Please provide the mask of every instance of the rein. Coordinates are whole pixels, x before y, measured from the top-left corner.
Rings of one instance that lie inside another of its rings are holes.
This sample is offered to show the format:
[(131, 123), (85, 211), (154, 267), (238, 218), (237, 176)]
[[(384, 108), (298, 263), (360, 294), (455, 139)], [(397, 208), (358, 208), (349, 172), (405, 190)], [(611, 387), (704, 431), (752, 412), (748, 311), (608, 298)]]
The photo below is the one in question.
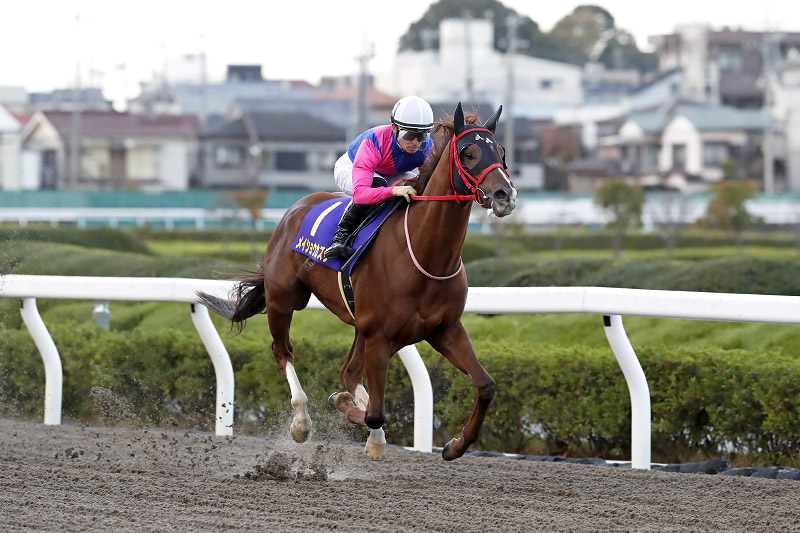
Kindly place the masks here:
[(415, 266), (419, 271), (430, 279), (439, 280), (445, 280), (453, 278), (460, 273), (463, 267), (463, 259), (460, 258), (460, 265), (456, 272), (447, 276), (435, 276), (429, 273), (421, 266), (416, 258), (412, 248), (408, 227), (408, 211), (411, 204), (408, 204), (405, 211), (404, 225), (406, 241), (409, 253)]

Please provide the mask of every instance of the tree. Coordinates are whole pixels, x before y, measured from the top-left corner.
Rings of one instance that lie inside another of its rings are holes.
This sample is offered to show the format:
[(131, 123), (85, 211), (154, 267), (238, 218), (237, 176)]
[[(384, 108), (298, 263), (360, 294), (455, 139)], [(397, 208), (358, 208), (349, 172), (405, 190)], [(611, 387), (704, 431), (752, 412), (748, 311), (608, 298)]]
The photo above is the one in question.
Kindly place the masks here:
[(607, 181), (596, 191), (594, 202), (612, 213), (614, 219), (606, 225), (614, 232), (613, 249), (615, 259), (619, 260), (621, 256), (622, 240), (628, 229), (642, 227), (641, 219), (645, 197), (643, 190), (639, 187), (630, 185), (623, 178), (616, 178)]
[(729, 231), (734, 234), (738, 254), (742, 255), (742, 232), (748, 228), (762, 221), (760, 217), (753, 216), (746, 210), (745, 201), (755, 197), (757, 188), (751, 180), (724, 180), (711, 186), (714, 195), (708, 205), (705, 217), (699, 221), (701, 226)]
[(254, 260), (258, 260), (260, 252), (256, 246), (255, 237), (257, 221), (261, 219), (261, 211), (264, 206), (269, 195), (269, 191), (257, 189), (237, 191), (231, 194), (231, 198), (239, 207), (247, 210), (249, 215), (252, 230), (250, 236), (251, 250), (251, 254)]
[(667, 258), (671, 261), (674, 257), (674, 252), (681, 235), (688, 225), (685, 221), (689, 212), (689, 197), (684, 193), (677, 191), (666, 191), (658, 194), (653, 203), (653, 208), (650, 212), (654, 222), (658, 228), (667, 250)]
[(522, 48), (518, 52), (528, 55), (582, 66), (592, 57), (599, 45), (601, 53), (597, 60), (609, 68), (631, 68), (646, 72), (657, 70), (657, 58), (655, 53), (640, 52), (630, 33), (615, 27), (614, 17), (603, 8), (595, 5), (581, 5), (560, 19), (550, 32), (542, 32), (538, 24), (529, 17), (520, 14), (496, 0), (440, 0), (431, 5), (422, 17), (411, 25), (399, 42), (399, 51), (432, 49), (439, 49), (438, 27), (442, 19), (467, 16), (491, 19), (494, 27), (494, 47), (504, 51), (508, 41), (506, 18), (513, 14), (519, 18), (516, 29), (518, 41), (530, 43)]
[(507, 40), (507, 29), (506, 18), (513, 14), (518, 16), (517, 35), (518, 39), (533, 41), (539, 39), (542, 34), (539, 29), (538, 24), (526, 16), (519, 16), (515, 10), (508, 8), (497, 0), (440, 0), (431, 5), (419, 20), (411, 24), (405, 34), (401, 36), (399, 43), (399, 51), (414, 50), (418, 51), (432, 47), (438, 49), (439, 45), (438, 31), (440, 22), (444, 19), (449, 18), (470, 16), (477, 18), (492, 18), (494, 29), (494, 47), (502, 50)]

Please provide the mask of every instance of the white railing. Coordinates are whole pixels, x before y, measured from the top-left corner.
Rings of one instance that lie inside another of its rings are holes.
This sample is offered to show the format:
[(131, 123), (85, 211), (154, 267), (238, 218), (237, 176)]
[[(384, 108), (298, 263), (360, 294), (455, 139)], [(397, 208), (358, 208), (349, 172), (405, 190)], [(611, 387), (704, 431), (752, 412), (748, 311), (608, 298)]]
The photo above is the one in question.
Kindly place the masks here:
[[(44, 424), (58, 425), (61, 421), (62, 375), (61, 361), (57, 349), (36, 308), (36, 298), (87, 300), (102, 301), (172, 302), (189, 304), (193, 322), (212, 360), (216, 376), (215, 431), (217, 435), (231, 435), (233, 430), (234, 374), (228, 353), (204, 306), (197, 304), (196, 290), (226, 298), (235, 282), (229, 281), (170, 278), (142, 278), (0, 275), (0, 298), (20, 298), (23, 320), (41, 354), (45, 368), (45, 405)], [(414, 450), (432, 451), (433, 396), (429, 375), (415, 346), (407, 346), (398, 353), (408, 372), (412, 383), (415, 403), (414, 434)], [(312, 309), (325, 309), (313, 296), (308, 307)]]
[[(650, 469), (651, 414), (649, 390), (646, 378), (622, 325), (621, 315), (699, 320), (786, 324), (800, 324), (800, 297), (666, 291), (590, 287), (510, 288), (474, 287), (469, 290), (465, 312), (483, 314), (593, 314), (603, 316), (604, 331), (629, 387), (632, 407), (632, 468)], [(35, 309), (34, 298), (180, 302), (192, 304), (193, 320), (215, 364), (217, 375), (217, 434), (231, 434), (233, 409), (220, 408), (221, 404), (233, 401), (233, 375), (228, 355), (204, 307), (196, 304), (195, 291), (200, 290), (221, 296), (226, 296), (233, 282), (185, 279), (131, 278), (106, 278), (0, 275), (0, 297), (23, 298), (23, 317), (42, 355), (46, 368), (46, 401), (54, 402), (45, 411), (45, 423), (58, 423), (60, 419), (61, 368), (57, 352)], [(430, 451), (432, 447), (433, 400), (429, 376), (416, 349), (412, 346), (402, 349), (399, 354), (411, 376), (415, 402), (414, 449)], [(312, 296), (308, 309), (324, 309), (319, 301)], [(220, 402), (220, 390), (225, 391)]]

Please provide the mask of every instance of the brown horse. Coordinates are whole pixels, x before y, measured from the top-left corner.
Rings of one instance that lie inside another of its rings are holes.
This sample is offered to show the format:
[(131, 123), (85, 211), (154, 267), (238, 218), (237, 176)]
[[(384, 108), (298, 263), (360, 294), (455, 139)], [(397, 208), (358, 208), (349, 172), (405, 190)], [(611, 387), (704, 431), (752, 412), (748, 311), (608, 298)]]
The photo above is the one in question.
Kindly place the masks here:
[[(384, 397), (389, 358), (402, 348), (424, 340), (473, 380), (477, 393), (476, 404), (460, 438), (449, 441), (441, 453), (446, 461), (458, 458), (475, 442), (496, 388), (495, 382), (480, 364), (467, 332), (461, 323), (468, 287), (461, 257), (473, 200), (499, 217), (509, 215), (516, 206), (517, 193), (505, 169), (502, 150), (492, 138), (503, 106), (480, 128), (476, 115), (468, 114), (467, 121), (459, 103), (451, 122), (439, 122), (433, 132), (434, 150), (422, 168), (415, 187), (419, 195), (403, 212), (389, 217), (351, 275), (356, 311), (353, 319), (340, 293), (336, 272), (291, 249), (304, 216), (319, 203), (336, 196), (330, 193), (315, 193), (305, 197), (289, 208), (270, 239), (260, 272), (240, 279), (229, 301), (198, 292), (202, 303), (213, 311), (241, 325), (245, 319), (266, 309), (275, 359), (289, 381), (294, 417), (290, 431), (297, 442), (306, 441), (312, 428), (305, 397), (294, 368), (294, 355), (289, 333), (293, 311), (305, 309), (312, 292), (339, 319), (355, 327), (355, 339), (340, 374), (348, 392), (331, 395), (331, 401), (351, 422), (367, 425), (371, 430), (365, 450), (375, 459), (383, 456), (386, 447), (382, 427), (385, 420)], [(366, 376), (369, 395), (362, 384)]]

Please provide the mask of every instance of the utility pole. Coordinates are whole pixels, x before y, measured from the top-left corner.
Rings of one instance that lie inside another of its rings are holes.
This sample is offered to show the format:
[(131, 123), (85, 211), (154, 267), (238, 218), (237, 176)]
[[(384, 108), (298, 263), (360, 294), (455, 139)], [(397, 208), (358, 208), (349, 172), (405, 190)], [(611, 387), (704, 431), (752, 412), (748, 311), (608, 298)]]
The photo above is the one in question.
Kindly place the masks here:
[(762, 47), (762, 73), (764, 85), (764, 98), (762, 111), (763, 121), (763, 178), (764, 192), (768, 194), (774, 194), (775, 190), (774, 185), (774, 169), (772, 145), (772, 126), (771, 113), (773, 105), (772, 84), (773, 75), (772, 68), (772, 48), (771, 35), (765, 26)]
[(465, 62), (465, 78), (466, 101), (474, 103), (473, 65), (472, 56), (472, 46), (470, 28), (471, 13), (467, 10), (464, 10), (464, 16)]
[(208, 106), (208, 88), (207, 59), (204, 34), (201, 37), (200, 68), (201, 66), (201, 94), (200, 117), (202, 127), (205, 128), (207, 124)]
[(81, 127), (80, 104), (81, 81), (80, 52), (79, 40), (80, 32), (80, 15), (76, 15), (76, 66), (75, 83), (72, 93), (72, 108), (70, 134), (70, 160), (68, 176), (64, 184), (67, 189), (78, 183), (80, 172), (80, 161)]
[(505, 109), (506, 113), (505, 128), (505, 156), (506, 164), (509, 168), (513, 168), (513, 161), (515, 148), (514, 129), (514, 86), (515, 82), (514, 69), (514, 63), (517, 47), (517, 29), (518, 19), (516, 15), (512, 13), (506, 18), (507, 30), (507, 45), (506, 50), (507, 70), (506, 93)]
[(367, 92), (369, 83), (368, 78), (369, 74), (368, 65), (369, 60), (374, 57), (374, 43), (367, 43), (366, 38), (362, 44), (362, 52), (356, 59), (358, 63), (358, 80), (356, 106), (356, 116), (355, 133), (349, 137), (358, 135), (366, 130), (368, 126), (367, 114), (368, 108), (368, 103)]

